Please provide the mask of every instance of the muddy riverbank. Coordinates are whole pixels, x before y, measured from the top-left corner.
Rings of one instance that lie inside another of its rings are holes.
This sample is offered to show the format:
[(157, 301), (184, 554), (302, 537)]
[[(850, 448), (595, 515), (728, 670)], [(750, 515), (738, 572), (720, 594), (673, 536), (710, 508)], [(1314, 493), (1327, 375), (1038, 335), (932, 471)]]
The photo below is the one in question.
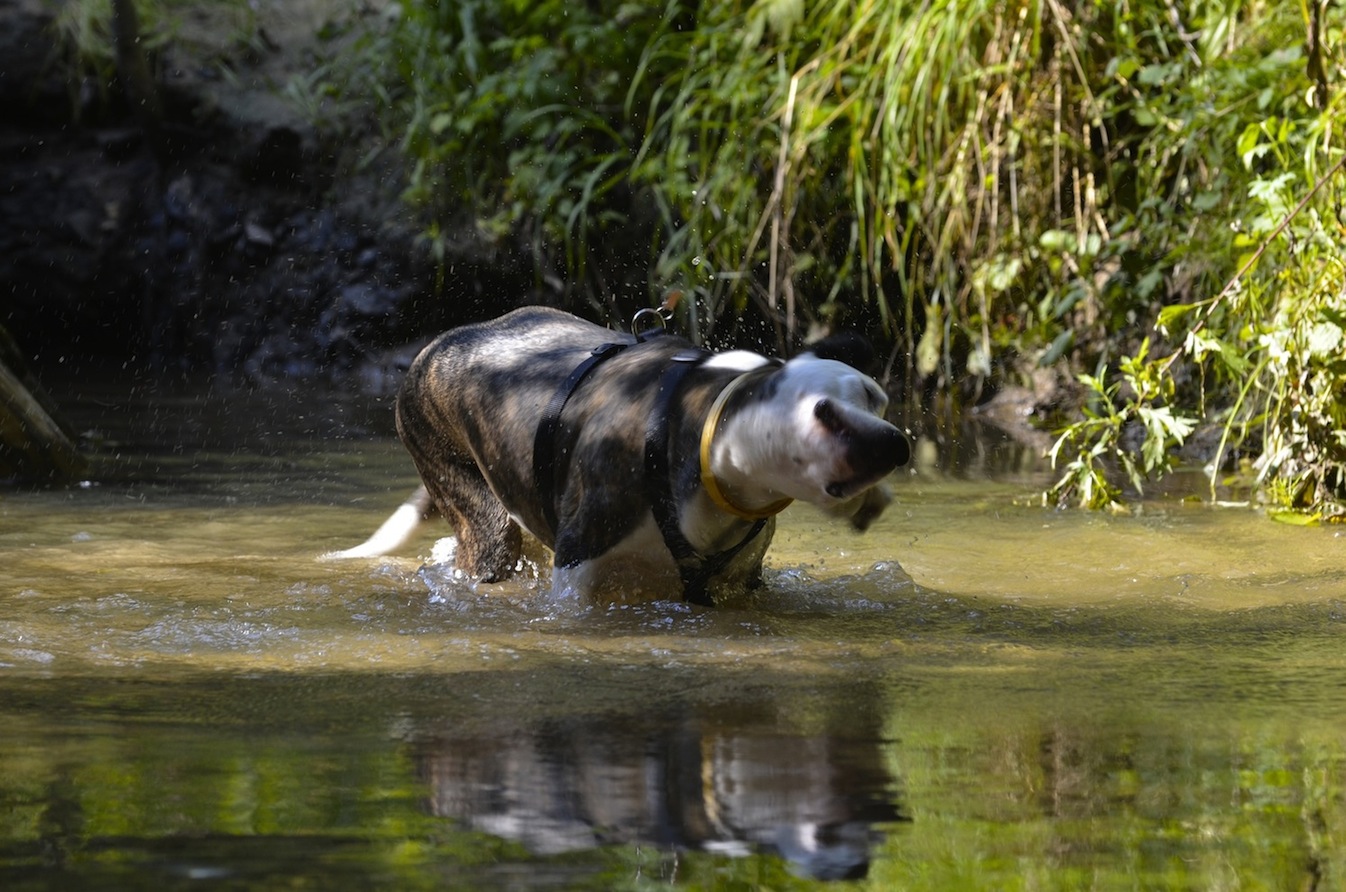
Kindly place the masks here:
[(402, 180), (396, 155), (359, 116), (327, 117), (314, 78), (377, 8), (340, 2), (204, 4), (184, 10), (170, 38), (154, 41), (151, 58), (165, 113), (165, 151), (152, 146), (114, 81), (102, 82), (62, 44), (53, 6), (37, 0), (3, 0), (0, 4), (4, 77), (0, 77), (0, 279), (1, 319), (37, 370), (109, 359), (187, 378), (206, 372), (243, 385), (268, 386), (300, 381), (355, 382), (380, 390), (408, 344), (449, 325), (528, 298), (528, 283), (511, 273), (508, 259), (483, 253), (466, 232), (453, 276), (442, 280), (417, 239), (420, 223), (400, 199)]

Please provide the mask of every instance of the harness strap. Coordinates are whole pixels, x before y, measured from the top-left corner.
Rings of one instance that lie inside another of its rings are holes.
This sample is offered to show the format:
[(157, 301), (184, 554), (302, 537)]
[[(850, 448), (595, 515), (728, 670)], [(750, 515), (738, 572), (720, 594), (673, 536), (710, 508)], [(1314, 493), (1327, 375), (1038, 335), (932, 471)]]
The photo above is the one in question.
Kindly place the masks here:
[(708, 588), (710, 580), (723, 571), (736, 556), (763, 531), (769, 518), (758, 519), (743, 539), (728, 549), (703, 557), (681, 531), (671, 479), (669, 421), (671, 407), (687, 374), (701, 365), (710, 354), (705, 351), (692, 349), (675, 354), (660, 379), (655, 402), (647, 423), (645, 446), (646, 487), (653, 514), (666, 546), (677, 564), (686, 600), (699, 605), (714, 606)]
[(545, 409), (535, 434), (533, 454), (533, 471), (534, 483), (545, 520), (554, 535), (558, 524), (555, 502), (556, 486), (555, 471), (558, 464), (555, 460), (555, 438), (560, 426), (560, 417), (571, 396), (583, 381), (596, 367), (634, 344), (614, 341), (595, 348), (589, 357), (577, 366), (555, 391)]

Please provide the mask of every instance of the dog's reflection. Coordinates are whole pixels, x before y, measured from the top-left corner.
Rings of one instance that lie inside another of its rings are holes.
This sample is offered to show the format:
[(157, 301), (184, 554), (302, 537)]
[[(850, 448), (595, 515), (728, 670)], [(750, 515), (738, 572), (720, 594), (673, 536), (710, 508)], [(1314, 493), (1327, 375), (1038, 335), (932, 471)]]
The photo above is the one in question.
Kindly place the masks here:
[(895, 780), (884, 767), (878, 737), (792, 736), (764, 723), (714, 721), (683, 717), (638, 728), (627, 727), (628, 718), (595, 717), (528, 728), (518, 727), (473, 736), (437, 735), (418, 748), (423, 775), (430, 787), (432, 813), (462, 821), (470, 827), (519, 842), (537, 854), (553, 854), (611, 843), (642, 842), (736, 854), (763, 850), (779, 852), (799, 872), (822, 880), (864, 877), (882, 825), (905, 820), (895, 799)]

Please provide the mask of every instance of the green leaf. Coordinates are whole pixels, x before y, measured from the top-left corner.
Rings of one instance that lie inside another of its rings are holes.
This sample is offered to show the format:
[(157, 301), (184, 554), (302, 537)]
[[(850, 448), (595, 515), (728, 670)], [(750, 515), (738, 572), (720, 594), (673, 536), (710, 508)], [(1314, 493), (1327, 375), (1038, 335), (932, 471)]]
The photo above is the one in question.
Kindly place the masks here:
[(1172, 324), (1196, 308), (1196, 304), (1185, 303), (1183, 304), (1174, 304), (1163, 307), (1159, 311), (1155, 327), (1166, 336), (1170, 335)]
[(1076, 307), (1086, 296), (1085, 290), (1079, 283), (1075, 283), (1061, 297), (1054, 305), (1051, 311), (1051, 318), (1058, 321), (1067, 313)]
[(431, 118), (429, 126), (431, 133), (437, 136), (441, 135), (447, 128), (453, 124), (455, 116), (447, 112), (441, 112), (436, 114)]
[(1219, 191), (1211, 190), (1207, 190), (1201, 192), (1192, 199), (1191, 206), (1198, 211), (1210, 211), (1219, 207), (1224, 200), (1224, 196)]
[(1152, 269), (1141, 276), (1136, 285), (1136, 292), (1139, 297), (1148, 299), (1167, 279), (1163, 271), (1159, 269)]
[(1137, 79), (1139, 83), (1148, 86), (1160, 86), (1169, 81), (1179, 70), (1181, 66), (1174, 63), (1154, 64), (1147, 65), (1140, 69)]
[(943, 332), (942, 310), (938, 303), (932, 303), (927, 307), (926, 324), (916, 351), (916, 365), (918, 373), (923, 377), (928, 377), (936, 371), (942, 354)]
[(1074, 234), (1063, 230), (1046, 230), (1039, 238), (1039, 245), (1045, 250), (1063, 253), (1070, 253), (1075, 250), (1076, 240)]
[(1039, 367), (1047, 367), (1053, 364), (1070, 349), (1074, 342), (1074, 331), (1067, 329), (1056, 336), (1051, 344), (1038, 361)]
[(1343, 330), (1336, 324), (1329, 321), (1320, 321), (1312, 326), (1309, 330), (1305, 344), (1311, 356), (1330, 359), (1340, 355), (1343, 336)]
[(1139, 63), (1133, 58), (1129, 57), (1123, 58), (1115, 58), (1110, 61), (1107, 67), (1107, 74), (1123, 81), (1130, 79), (1140, 67)]
[(1272, 520), (1281, 523), (1296, 526), (1311, 526), (1318, 525), (1322, 519), (1322, 515), (1316, 512), (1311, 513), (1291, 510), (1277, 510), (1268, 510), (1267, 516)]

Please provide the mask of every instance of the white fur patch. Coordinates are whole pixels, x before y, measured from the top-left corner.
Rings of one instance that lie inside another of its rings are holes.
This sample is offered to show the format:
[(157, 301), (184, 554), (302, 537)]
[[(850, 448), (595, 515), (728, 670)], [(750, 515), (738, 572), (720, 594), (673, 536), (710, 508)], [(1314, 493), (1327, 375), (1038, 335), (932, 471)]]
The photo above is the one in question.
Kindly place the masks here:
[(769, 362), (767, 358), (747, 350), (732, 350), (714, 355), (703, 363), (703, 368), (724, 369), (743, 372), (750, 371), (765, 365)]
[(648, 514), (644, 521), (625, 539), (605, 553), (573, 567), (556, 567), (553, 572), (553, 598), (597, 595), (619, 601), (634, 597), (680, 597), (681, 581), (652, 516)]

